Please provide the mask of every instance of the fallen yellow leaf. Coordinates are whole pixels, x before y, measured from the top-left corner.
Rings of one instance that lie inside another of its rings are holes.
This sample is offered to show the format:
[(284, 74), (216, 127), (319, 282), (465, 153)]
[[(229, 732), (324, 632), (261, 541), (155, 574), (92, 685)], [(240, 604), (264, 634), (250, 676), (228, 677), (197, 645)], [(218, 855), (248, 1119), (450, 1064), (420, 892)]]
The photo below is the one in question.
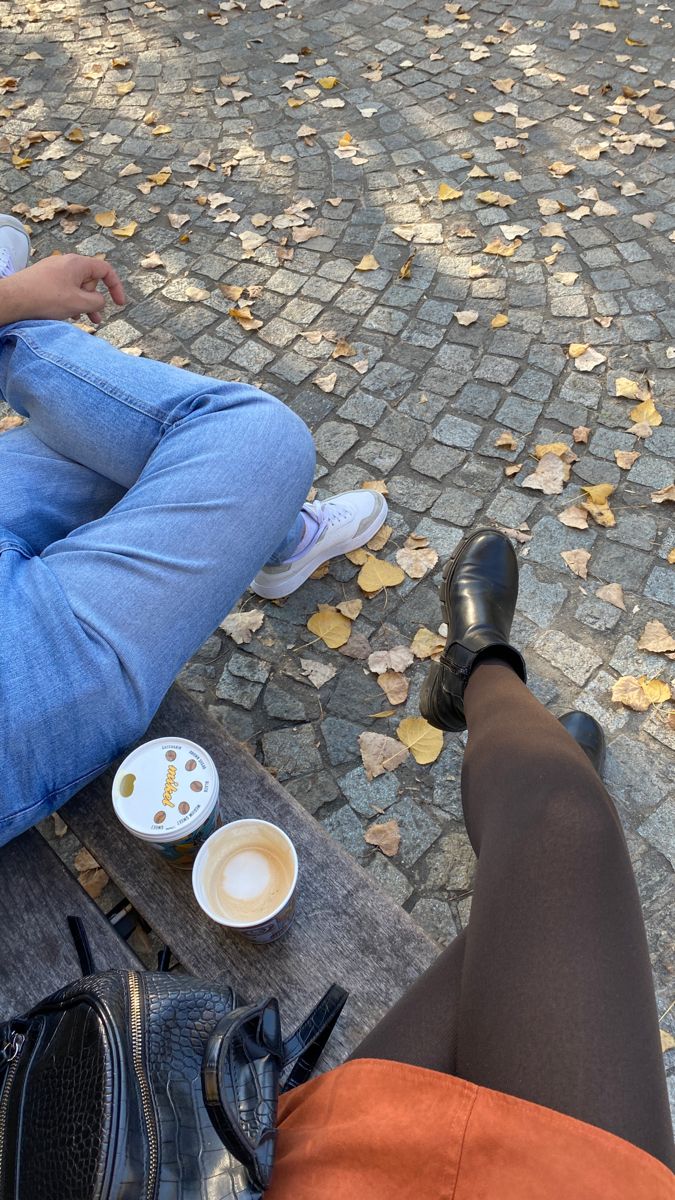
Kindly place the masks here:
[(607, 483), (587, 486), (583, 485), (581, 490), (585, 492), (590, 502), (596, 505), (605, 505), (609, 497), (615, 490), (615, 485)]
[(570, 448), (566, 443), (558, 442), (553, 443), (537, 444), (534, 449), (534, 454), (537, 459), (541, 460), (545, 454), (551, 453), (561, 458), (569, 452)]
[(663, 623), (657, 620), (648, 621), (638, 641), (638, 649), (656, 653), (671, 653), (675, 651), (675, 639)]
[(80, 144), (84, 142), (85, 138), (84, 134), (81, 128), (77, 127), (69, 131), (65, 136), (65, 140), (76, 144)]
[(308, 629), (323, 641), (325, 645), (332, 649), (336, 649), (345, 644), (348, 640), (351, 633), (351, 621), (334, 607), (320, 604), (319, 610), (310, 617), (307, 623)]
[(661, 704), (672, 698), (670, 686), (666, 683), (657, 679), (650, 680), (645, 676), (636, 677), (628, 676), (621, 678), (613, 685), (611, 697), (613, 702), (620, 703), (636, 711), (645, 711), (655, 704)]
[(155, 125), (152, 129), (152, 136), (159, 136), (167, 134), (172, 131), (172, 127), (168, 125), (164, 124)]
[(675, 483), (651, 493), (651, 501), (654, 503), (663, 503), (667, 501), (675, 502)]
[(121, 238), (129, 238), (133, 236), (138, 227), (138, 223), (132, 220), (125, 225), (112, 229), (112, 235)]
[(399, 566), (377, 558), (369, 554), (357, 578), (357, 584), (368, 595), (375, 595), (385, 588), (396, 586), (403, 582), (405, 576), (403, 571)]
[(661, 425), (663, 419), (661, 414), (656, 408), (651, 395), (631, 410), (630, 417), (635, 423), (646, 422), (653, 427), (657, 427)]
[(486, 123), (492, 120), (495, 115), (493, 111), (485, 110), (480, 110), (473, 113), (473, 119), (478, 123)]
[(498, 313), (491, 321), (491, 327), (495, 329), (501, 328), (505, 326), (509, 323), (509, 319), (508, 315), (502, 313)]
[(411, 643), (411, 649), (416, 658), (423, 660), (429, 658), (438, 659), (445, 646), (445, 642), (444, 638), (425, 627), (421, 627), (415, 634)]
[(163, 186), (168, 182), (172, 175), (172, 171), (170, 167), (166, 167), (147, 177), (148, 181), (158, 186)]
[(94, 215), (94, 221), (101, 227), (106, 228), (110, 228), (116, 223), (116, 214), (114, 210), (107, 210)]
[(615, 381), (615, 396), (628, 399), (643, 399), (646, 397), (641, 394), (643, 387), (639, 382), (626, 377), (618, 377)]
[(361, 271), (370, 271), (379, 269), (380, 264), (372, 254), (365, 254), (362, 258), (358, 264), (357, 264), (355, 269)]
[(339, 82), (338, 77), (332, 76), (326, 76), (318, 79), (317, 81), (322, 88), (326, 90), (332, 90)]
[(516, 251), (522, 244), (522, 239), (517, 238), (511, 242), (504, 242), (499, 239), (495, 239), (489, 243), (483, 248), (482, 253), (490, 255), (495, 255), (503, 257), (512, 257)]
[(561, 552), (561, 556), (564, 560), (571, 571), (576, 575), (583, 579), (587, 579), (588, 569), (588, 565), (591, 555), (588, 551), (581, 549)]
[(135, 88), (135, 82), (131, 81), (116, 84), (116, 91), (118, 95), (123, 96), (128, 94), (132, 92)]
[(442, 731), (432, 726), (422, 717), (410, 717), (401, 721), (396, 731), (397, 736), (402, 743), (407, 746), (418, 763), (422, 765), (434, 762), (441, 752), (443, 745), (443, 738)]
[(574, 359), (584, 354), (589, 348), (589, 344), (585, 343), (571, 343), (568, 348), (569, 357)]
[(446, 183), (442, 182), (439, 184), (437, 196), (440, 201), (452, 201), (457, 200), (463, 196), (463, 191), (457, 189)]

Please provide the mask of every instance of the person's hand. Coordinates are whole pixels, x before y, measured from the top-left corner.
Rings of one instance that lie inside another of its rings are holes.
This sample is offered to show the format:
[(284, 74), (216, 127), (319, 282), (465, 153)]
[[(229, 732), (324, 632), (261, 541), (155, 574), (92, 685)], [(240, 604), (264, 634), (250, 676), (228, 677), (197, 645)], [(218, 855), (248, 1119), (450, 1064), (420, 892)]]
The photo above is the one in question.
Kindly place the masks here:
[(85, 314), (95, 323), (101, 322), (101, 312), (106, 302), (106, 294), (96, 289), (100, 281), (118, 306), (126, 303), (122, 284), (115, 270), (102, 259), (74, 254), (50, 256), (0, 281), (4, 287), (0, 291), (0, 322), (20, 320), (64, 320)]

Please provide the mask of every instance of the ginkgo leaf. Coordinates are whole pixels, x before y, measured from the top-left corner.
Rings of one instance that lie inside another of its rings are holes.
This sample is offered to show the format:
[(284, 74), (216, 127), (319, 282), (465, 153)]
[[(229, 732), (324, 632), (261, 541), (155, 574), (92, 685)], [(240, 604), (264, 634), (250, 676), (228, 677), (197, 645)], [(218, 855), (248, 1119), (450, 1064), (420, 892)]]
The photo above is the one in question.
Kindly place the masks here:
[(259, 629), (264, 619), (264, 613), (258, 609), (252, 609), (231, 614), (221, 622), (220, 627), (234, 640), (237, 645), (250, 643), (253, 633)]
[(638, 648), (644, 650), (656, 653), (670, 653), (675, 652), (675, 638), (661, 622), (657, 620), (648, 621), (638, 641)]
[(587, 579), (588, 569), (588, 565), (591, 555), (588, 551), (581, 549), (561, 552), (561, 556), (571, 571), (576, 575), (583, 579)]
[(421, 627), (415, 634), (411, 643), (411, 649), (416, 658), (423, 660), (430, 658), (438, 658), (445, 647), (445, 639), (441, 637), (437, 634), (425, 627)]
[(383, 734), (366, 731), (360, 734), (358, 740), (361, 756), (367, 779), (372, 780), (387, 771), (394, 771), (408, 756), (408, 748), (396, 739)]
[(364, 840), (370, 845), (377, 846), (387, 858), (395, 856), (399, 852), (401, 838), (400, 827), (395, 819), (371, 825), (364, 833)]
[(349, 638), (351, 631), (351, 623), (348, 618), (336, 610), (336, 608), (326, 605), (320, 605), (319, 610), (310, 617), (307, 623), (308, 629), (323, 641), (325, 645), (332, 649), (336, 649), (345, 644)]
[(437, 196), (440, 201), (453, 201), (457, 200), (463, 196), (463, 191), (459, 190), (444, 182), (439, 183)]
[(357, 578), (357, 584), (369, 596), (375, 595), (384, 588), (396, 586), (403, 582), (405, 576), (403, 570), (398, 566), (369, 554)]
[(110, 228), (116, 223), (116, 214), (113, 209), (94, 214), (94, 220), (98, 226), (105, 228)]
[(370, 271), (379, 269), (380, 264), (372, 254), (365, 254), (362, 258), (358, 264), (357, 264), (355, 269), (361, 271)]
[(417, 762), (422, 765), (434, 762), (438, 757), (443, 747), (443, 736), (442, 731), (432, 726), (422, 717), (409, 717), (401, 721), (396, 731), (397, 736), (402, 743), (407, 746)]

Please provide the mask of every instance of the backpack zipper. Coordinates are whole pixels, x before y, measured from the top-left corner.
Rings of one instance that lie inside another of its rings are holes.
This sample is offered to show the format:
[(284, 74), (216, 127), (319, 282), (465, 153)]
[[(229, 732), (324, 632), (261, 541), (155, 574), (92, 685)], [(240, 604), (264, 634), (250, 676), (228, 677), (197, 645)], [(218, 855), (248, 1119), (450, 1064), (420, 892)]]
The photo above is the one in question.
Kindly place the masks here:
[(8, 1064), (0, 1100), (0, 1192), (3, 1184), (6, 1143), (6, 1129), (12, 1083), (19, 1067), (19, 1056), (25, 1040), (24, 1036), (18, 1033), (14, 1033), (11, 1039), (0, 1051), (0, 1062)]
[(133, 1061), (139, 1085), (149, 1151), (149, 1168), (146, 1192), (146, 1200), (154, 1200), (156, 1190), (159, 1160), (159, 1150), (157, 1129), (150, 1084), (145, 1066), (143, 1016), (143, 1006), (140, 980), (136, 973), (130, 971), (128, 975), (129, 989), (130, 1029)]

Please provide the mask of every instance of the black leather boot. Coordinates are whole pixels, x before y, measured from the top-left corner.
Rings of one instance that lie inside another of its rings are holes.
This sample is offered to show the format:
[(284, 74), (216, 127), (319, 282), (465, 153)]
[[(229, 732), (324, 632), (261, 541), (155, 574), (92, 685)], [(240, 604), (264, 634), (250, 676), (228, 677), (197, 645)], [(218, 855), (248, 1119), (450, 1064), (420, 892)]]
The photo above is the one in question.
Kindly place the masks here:
[(446, 645), (439, 662), (432, 664), (421, 691), (420, 710), (427, 721), (438, 728), (457, 732), (466, 728), (463, 700), (466, 684), (477, 661), (487, 656), (503, 658), (526, 683), (526, 666), (520, 653), (508, 643), (518, 592), (518, 563), (512, 544), (506, 536), (494, 530), (481, 529), (468, 536), (459, 546), (444, 568), (441, 598), (448, 629)]
[(599, 723), (589, 714), (579, 710), (575, 710), (559, 718), (560, 722), (585, 753), (599, 775), (601, 775), (604, 767), (606, 754), (606, 744), (603, 730)]

